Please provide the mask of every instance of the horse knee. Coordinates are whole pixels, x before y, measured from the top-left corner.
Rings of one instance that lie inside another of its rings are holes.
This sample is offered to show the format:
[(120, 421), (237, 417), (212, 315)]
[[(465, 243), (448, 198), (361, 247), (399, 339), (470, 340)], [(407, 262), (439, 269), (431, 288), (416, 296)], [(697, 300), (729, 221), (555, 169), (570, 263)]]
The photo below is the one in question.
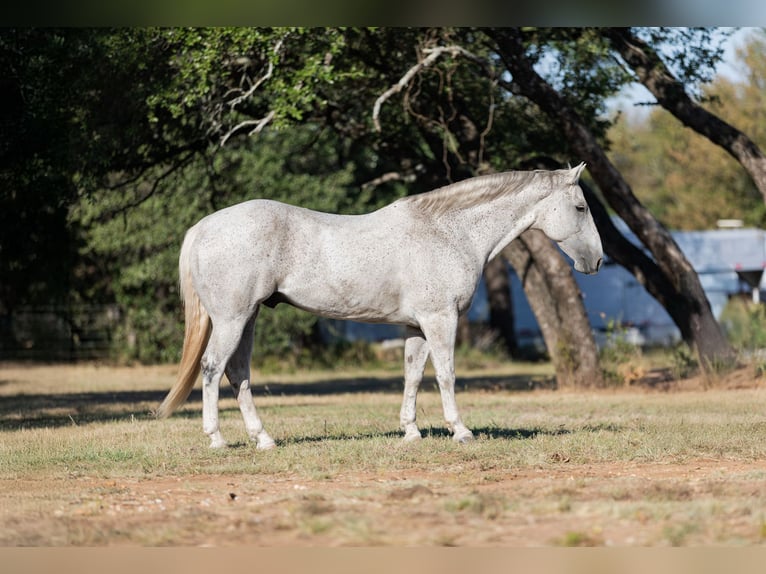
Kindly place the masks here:
[(220, 370), (220, 362), (206, 352), (201, 359), (201, 371), (203, 378), (203, 383), (208, 384), (213, 379), (214, 379)]

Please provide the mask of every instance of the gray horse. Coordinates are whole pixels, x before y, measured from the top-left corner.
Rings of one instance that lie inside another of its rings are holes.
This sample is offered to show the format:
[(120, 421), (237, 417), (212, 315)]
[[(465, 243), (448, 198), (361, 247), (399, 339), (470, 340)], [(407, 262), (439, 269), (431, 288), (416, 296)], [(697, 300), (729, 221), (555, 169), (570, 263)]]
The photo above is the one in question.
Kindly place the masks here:
[(573, 260), (576, 271), (596, 274), (602, 262), (602, 244), (578, 182), (584, 163), (574, 168), (554, 171), (515, 171), (476, 177), (426, 193), (402, 198), (372, 213), (352, 216), (322, 213), (269, 200), (248, 201), (210, 214), (188, 230), (181, 249), (179, 265), (181, 291), (185, 306), (185, 337), (178, 379), (158, 409), (157, 416), (168, 417), (188, 397), (201, 369), (203, 377), (203, 428), (213, 447), (226, 446), (218, 422), (218, 394), (224, 371), (233, 388), (250, 438), (263, 450), (276, 446), (256, 412), (250, 389), (250, 362), (255, 322), (260, 306), (286, 303), (328, 318), (406, 325), (410, 328), (404, 351), (404, 397), (399, 419), (406, 441), (422, 438), (416, 423), (416, 396), (426, 362), (430, 355), (442, 398), (444, 418), (456, 441), (463, 442), (474, 438), (470, 430), (462, 423), (455, 400), (454, 348), (458, 316), (468, 309), (485, 264), (526, 229), (540, 229)]

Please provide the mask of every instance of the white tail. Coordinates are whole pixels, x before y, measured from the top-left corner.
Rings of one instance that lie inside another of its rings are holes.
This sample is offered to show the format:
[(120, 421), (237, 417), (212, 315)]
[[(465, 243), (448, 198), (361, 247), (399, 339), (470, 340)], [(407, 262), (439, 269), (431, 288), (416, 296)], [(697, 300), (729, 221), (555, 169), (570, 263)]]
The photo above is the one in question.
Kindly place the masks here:
[(190, 255), (190, 247), (197, 230), (194, 226), (187, 233), (181, 249), (179, 260), (179, 270), (180, 288), (185, 310), (185, 331), (182, 355), (177, 380), (155, 413), (158, 418), (164, 418), (170, 415), (188, 398), (201, 370), (201, 359), (210, 336), (211, 328), (210, 318), (193, 287), (189, 263)]

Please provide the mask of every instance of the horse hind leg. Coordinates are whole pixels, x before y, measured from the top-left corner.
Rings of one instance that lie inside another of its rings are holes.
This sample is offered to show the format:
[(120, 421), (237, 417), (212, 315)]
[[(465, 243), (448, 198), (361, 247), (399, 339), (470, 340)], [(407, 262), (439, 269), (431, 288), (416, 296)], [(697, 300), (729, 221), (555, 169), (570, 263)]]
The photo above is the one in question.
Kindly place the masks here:
[(257, 309), (253, 316), (244, 327), (241, 338), (236, 350), (229, 360), (225, 371), (233, 390), (241, 412), (247, 432), (251, 440), (255, 441), (258, 449), (263, 450), (271, 449), (276, 446), (274, 441), (264, 429), (263, 423), (258, 415), (252, 397), (250, 375), (250, 359), (253, 347), (254, 325), (257, 314)]
[(221, 434), (219, 424), (219, 412), (218, 405), (220, 382), (230, 358), (234, 355), (240, 343), (243, 334), (244, 324), (237, 321), (226, 321), (219, 318), (212, 318), (213, 327), (207, 347), (202, 358), (202, 371), (203, 383), (202, 387), (203, 409), (203, 430), (211, 439), (211, 448), (220, 448), (225, 447), (226, 443)]

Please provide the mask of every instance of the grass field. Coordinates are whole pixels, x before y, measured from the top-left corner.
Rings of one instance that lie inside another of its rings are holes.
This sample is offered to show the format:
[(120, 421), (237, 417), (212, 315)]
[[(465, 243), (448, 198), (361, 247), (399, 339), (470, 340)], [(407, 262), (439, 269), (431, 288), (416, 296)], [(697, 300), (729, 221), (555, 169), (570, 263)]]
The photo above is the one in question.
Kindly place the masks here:
[(551, 389), (548, 366), (520, 365), (458, 373), (458, 402), (465, 422), (478, 438), (468, 445), (453, 444), (443, 427), (439, 397), (432, 379), (423, 383), (417, 414), (426, 439), (416, 444), (402, 444), (398, 428), (401, 382), (398, 371), (299, 374), (256, 378), (256, 406), (279, 448), (263, 453), (247, 442), (241, 418), (228, 389), (222, 392), (221, 428), (231, 447), (213, 452), (201, 428), (199, 389), (171, 419), (159, 421), (149, 416), (172, 383), (175, 367), (22, 366), (0, 365), (0, 545), (65, 545), (466, 546), (652, 546), (763, 545), (766, 535), (766, 386), (749, 368), (712, 382), (683, 381), (662, 390), (641, 385), (619, 390), (578, 392)]

